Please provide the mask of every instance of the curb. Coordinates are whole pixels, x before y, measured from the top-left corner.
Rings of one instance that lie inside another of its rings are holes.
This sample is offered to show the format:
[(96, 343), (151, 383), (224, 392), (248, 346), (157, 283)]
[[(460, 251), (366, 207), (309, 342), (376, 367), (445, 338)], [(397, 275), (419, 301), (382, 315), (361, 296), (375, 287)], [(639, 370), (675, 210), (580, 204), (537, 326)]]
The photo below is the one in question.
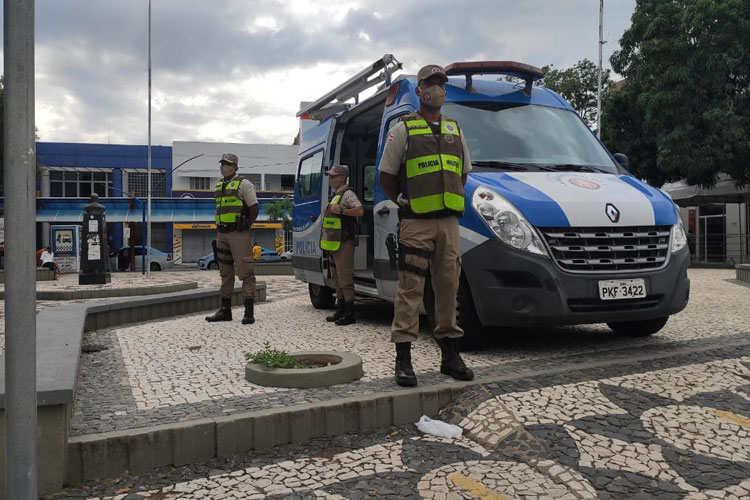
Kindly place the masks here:
[(104, 288), (100, 289), (60, 291), (37, 291), (36, 296), (37, 300), (66, 300), (121, 297), (152, 295), (180, 292), (180, 291), (193, 290), (198, 288), (198, 282), (188, 282), (184, 283), (158, 285), (149, 287), (140, 287), (109, 289)]
[(68, 464), (66, 484), (117, 476), (127, 473), (136, 474), (160, 467), (176, 466), (253, 451), (263, 451), (278, 445), (302, 442), (313, 438), (339, 435), (416, 422), (423, 415), (433, 417), (457, 395), (467, 389), (487, 384), (506, 382), (596, 368), (673, 358), (691, 354), (749, 345), (749, 340), (743, 339), (720, 346), (711, 345), (598, 361), (572, 362), (545, 369), (527, 369), (508, 375), (495, 375), (464, 382), (453, 381), (421, 388), (404, 388), (357, 397), (296, 405), (285, 408), (245, 412), (219, 417), (104, 433), (70, 437), (67, 446)]

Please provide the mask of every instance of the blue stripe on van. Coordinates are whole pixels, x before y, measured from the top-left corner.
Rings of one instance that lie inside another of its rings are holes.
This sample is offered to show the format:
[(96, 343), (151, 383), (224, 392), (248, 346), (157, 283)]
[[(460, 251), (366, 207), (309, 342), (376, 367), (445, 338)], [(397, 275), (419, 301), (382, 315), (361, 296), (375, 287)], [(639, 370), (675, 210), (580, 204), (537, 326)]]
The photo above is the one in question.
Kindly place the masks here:
[(636, 189), (649, 199), (653, 209), (654, 215), (654, 225), (673, 225), (678, 222), (673, 202), (668, 196), (659, 190), (642, 182), (631, 176), (619, 176), (619, 179)]
[[(516, 207), (532, 225), (539, 227), (570, 227), (570, 222), (558, 203), (544, 193), (529, 185), (502, 172), (483, 172), (481, 173), (472, 173), (469, 177), (470, 181), (483, 184), (504, 197)], [(470, 188), (472, 194), (477, 185)]]

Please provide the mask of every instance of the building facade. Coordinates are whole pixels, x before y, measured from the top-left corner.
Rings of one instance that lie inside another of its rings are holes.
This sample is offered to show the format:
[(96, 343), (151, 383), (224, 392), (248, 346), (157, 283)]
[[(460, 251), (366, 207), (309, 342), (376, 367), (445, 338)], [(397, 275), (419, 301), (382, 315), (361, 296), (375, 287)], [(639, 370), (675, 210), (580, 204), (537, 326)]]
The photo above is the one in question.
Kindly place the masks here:
[[(291, 234), (287, 243), (279, 221), (269, 221), (263, 207), (278, 197), (292, 196), (297, 146), (188, 142), (176, 142), (171, 146), (151, 146), (151, 237), (152, 247), (174, 255), (177, 261), (192, 262), (211, 251), (211, 242), (215, 237), (214, 210), (214, 187), (219, 177), (218, 161), (223, 152), (233, 152), (240, 157), (240, 173), (252, 181), (258, 192), (260, 214), (253, 228), (253, 237), (258, 244), (271, 249), (291, 246)], [(145, 245), (145, 226), (148, 191), (148, 148), (142, 145), (121, 145), (38, 142), (37, 157), (44, 169), (38, 184), (37, 223), (37, 242), (39, 247), (49, 245), (50, 224), (81, 224), (82, 207), (90, 201), (91, 194), (96, 193), (106, 209), (108, 244), (112, 250), (128, 245)]]

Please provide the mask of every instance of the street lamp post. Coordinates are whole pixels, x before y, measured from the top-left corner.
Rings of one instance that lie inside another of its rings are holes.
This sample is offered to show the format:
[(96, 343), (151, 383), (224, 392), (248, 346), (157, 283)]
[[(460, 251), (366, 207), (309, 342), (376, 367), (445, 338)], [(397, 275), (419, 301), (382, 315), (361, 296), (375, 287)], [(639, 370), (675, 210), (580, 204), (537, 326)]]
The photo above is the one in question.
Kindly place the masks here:
[(601, 105), (602, 83), (602, 51), (604, 42), (603, 39), (603, 0), (600, 0), (599, 19), (599, 44), (598, 51), (598, 79), (597, 102), (597, 137), (601, 138)]
[(3, 153), (5, 197), (5, 334), (5, 401), (4, 449), (5, 499), (30, 500), (37, 498), (37, 457), (36, 286), (34, 252), (34, 232), (28, 229), (35, 227), (35, 182), (34, 167), (36, 160), (34, 133), (35, 129), (34, 28), (34, 0), (4, 0), (3, 5), (5, 98), (3, 112)]
[(148, 164), (148, 181), (147, 204), (147, 245), (146, 249), (147, 257), (147, 267), (146, 276), (150, 279), (151, 255), (151, 167), (152, 163), (151, 150), (151, 0), (149, 0), (148, 5), (148, 144), (147, 148)]
[[(129, 193), (110, 186), (109, 189), (120, 193), (125, 195), (133, 201), (137, 203), (141, 206), (142, 216), (142, 236), (141, 241), (144, 242), (146, 235), (146, 204), (141, 200)], [(145, 274), (147, 265), (146, 252), (142, 252), (142, 274)], [(148, 261), (148, 266), (150, 269), (150, 261)], [(131, 258), (134, 258), (133, 254), (131, 252)], [(132, 240), (132, 234), (131, 237)]]

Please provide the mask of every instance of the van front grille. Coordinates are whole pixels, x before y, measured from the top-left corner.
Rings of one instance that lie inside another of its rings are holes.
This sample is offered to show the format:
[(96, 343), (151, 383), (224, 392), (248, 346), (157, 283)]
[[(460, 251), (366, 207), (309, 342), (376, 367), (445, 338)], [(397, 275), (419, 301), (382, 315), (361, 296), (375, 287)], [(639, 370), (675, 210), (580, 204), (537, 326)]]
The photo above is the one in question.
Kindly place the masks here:
[(607, 228), (585, 227), (557, 228), (538, 228), (542, 233), (555, 261), (562, 269), (575, 272), (620, 271), (628, 271), (660, 268), (665, 265), (670, 247), (671, 226), (637, 226), (638, 227)]

